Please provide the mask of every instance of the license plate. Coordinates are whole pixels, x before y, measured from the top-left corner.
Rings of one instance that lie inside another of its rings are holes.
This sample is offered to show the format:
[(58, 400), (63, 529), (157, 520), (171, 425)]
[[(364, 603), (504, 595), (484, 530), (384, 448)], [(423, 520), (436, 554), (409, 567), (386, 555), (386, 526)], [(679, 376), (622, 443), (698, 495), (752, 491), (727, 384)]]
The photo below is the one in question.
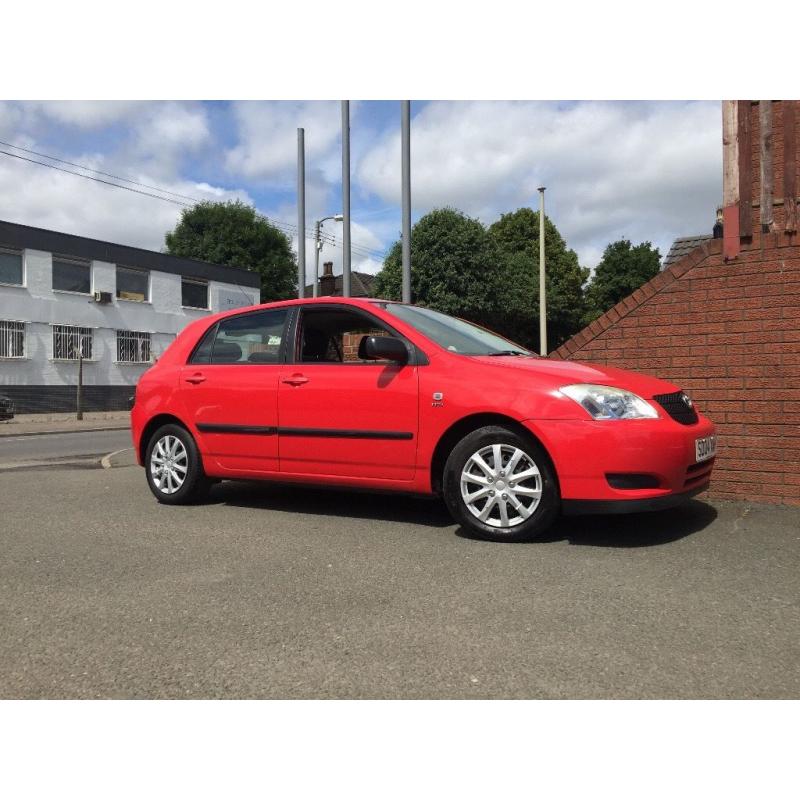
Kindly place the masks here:
[(712, 435), (707, 437), (699, 438), (695, 440), (695, 446), (696, 462), (701, 462), (709, 459), (715, 456), (716, 450), (716, 435)]

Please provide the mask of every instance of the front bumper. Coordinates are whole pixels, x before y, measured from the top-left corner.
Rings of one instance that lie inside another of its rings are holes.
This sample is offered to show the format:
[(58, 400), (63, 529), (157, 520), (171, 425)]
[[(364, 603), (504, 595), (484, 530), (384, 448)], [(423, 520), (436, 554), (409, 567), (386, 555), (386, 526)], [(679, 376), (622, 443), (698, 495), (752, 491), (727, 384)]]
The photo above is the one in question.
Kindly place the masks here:
[[(675, 505), (708, 488), (714, 460), (695, 462), (695, 439), (715, 434), (715, 425), (700, 414), (696, 424), (683, 425), (669, 418), (611, 421), (575, 420), (529, 420), (523, 423), (542, 443), (552, 458), (558, 476), (563, 507), (566, 513), (593, 513), (652, 510)], [(610, 485), (608, 475), (648, 476), (650, 488), (615, 488)]]

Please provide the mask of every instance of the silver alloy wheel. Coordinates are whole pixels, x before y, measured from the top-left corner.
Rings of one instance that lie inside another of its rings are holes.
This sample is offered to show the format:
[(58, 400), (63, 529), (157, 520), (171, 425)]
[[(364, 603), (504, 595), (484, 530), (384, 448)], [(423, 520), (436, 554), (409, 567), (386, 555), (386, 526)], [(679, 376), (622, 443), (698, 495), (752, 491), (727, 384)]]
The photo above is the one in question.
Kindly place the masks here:
[(501, 528), (515, 527), (528, 519), (538, 506), (542, 495), (542, 475), (531, 457), (518, 447), (507, 444), (494, 444), (481, 448), (468, 459), (461, 474), (460, 488), (463, 501), (471, 513), (479, 520), (492, 527)]
[(176, 436), (169, 434), (160, 438), (152, 450), (150, 458), (150, 470), (153, 483), (159, 491), (165, 494), (172, 494), (179, 490), (184, 483), (188, 470), (188, 454), (183, 442)]

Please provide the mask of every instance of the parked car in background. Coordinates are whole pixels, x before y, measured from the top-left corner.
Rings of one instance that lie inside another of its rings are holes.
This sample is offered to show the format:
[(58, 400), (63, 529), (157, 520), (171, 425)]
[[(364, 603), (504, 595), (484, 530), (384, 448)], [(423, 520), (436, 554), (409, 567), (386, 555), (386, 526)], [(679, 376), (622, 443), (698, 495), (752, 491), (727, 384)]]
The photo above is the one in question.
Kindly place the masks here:
[(14, 406), (13, 401), (8, 397), (0, 394), (0, 421), (11, 420), (14, 416)]
[(213, 482), (222, 479), (257, 479), (441, 495), (454, 518), (474, 535), (507, 542), (542, 537), (558, 514), (653, 510), (674, 505), (708, 488), (716, 446), (715, 429), (680, 388), (659, 379), (617, 369), (541, 358), (488, 330), (425, 308), (380, 300), (320, 298), (279, 302), (210, 316), (189, 325), (138, 383), (131, 417), (134, 446), (152, 492), (161, 503), (178, 504), (200, 500)]

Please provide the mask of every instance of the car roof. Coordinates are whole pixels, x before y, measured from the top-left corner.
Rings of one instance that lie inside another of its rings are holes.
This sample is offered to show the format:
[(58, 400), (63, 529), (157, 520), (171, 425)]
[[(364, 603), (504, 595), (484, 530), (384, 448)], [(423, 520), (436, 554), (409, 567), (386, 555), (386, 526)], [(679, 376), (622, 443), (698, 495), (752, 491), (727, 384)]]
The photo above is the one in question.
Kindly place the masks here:
[(315, 298), (295, 298), (287, 300), (275, 301), (248, 306), (240, 307), (216, 313), (203, 318), (206, 321), (216, 320), (239, 314), (274, 308), (290, 307), (298, 305), (330, 304), (345, 305), (351, 305), (355, 307), (368, 308), (376, 303), (397, 303), (395, 301), (378, 298), (324, 296)]

